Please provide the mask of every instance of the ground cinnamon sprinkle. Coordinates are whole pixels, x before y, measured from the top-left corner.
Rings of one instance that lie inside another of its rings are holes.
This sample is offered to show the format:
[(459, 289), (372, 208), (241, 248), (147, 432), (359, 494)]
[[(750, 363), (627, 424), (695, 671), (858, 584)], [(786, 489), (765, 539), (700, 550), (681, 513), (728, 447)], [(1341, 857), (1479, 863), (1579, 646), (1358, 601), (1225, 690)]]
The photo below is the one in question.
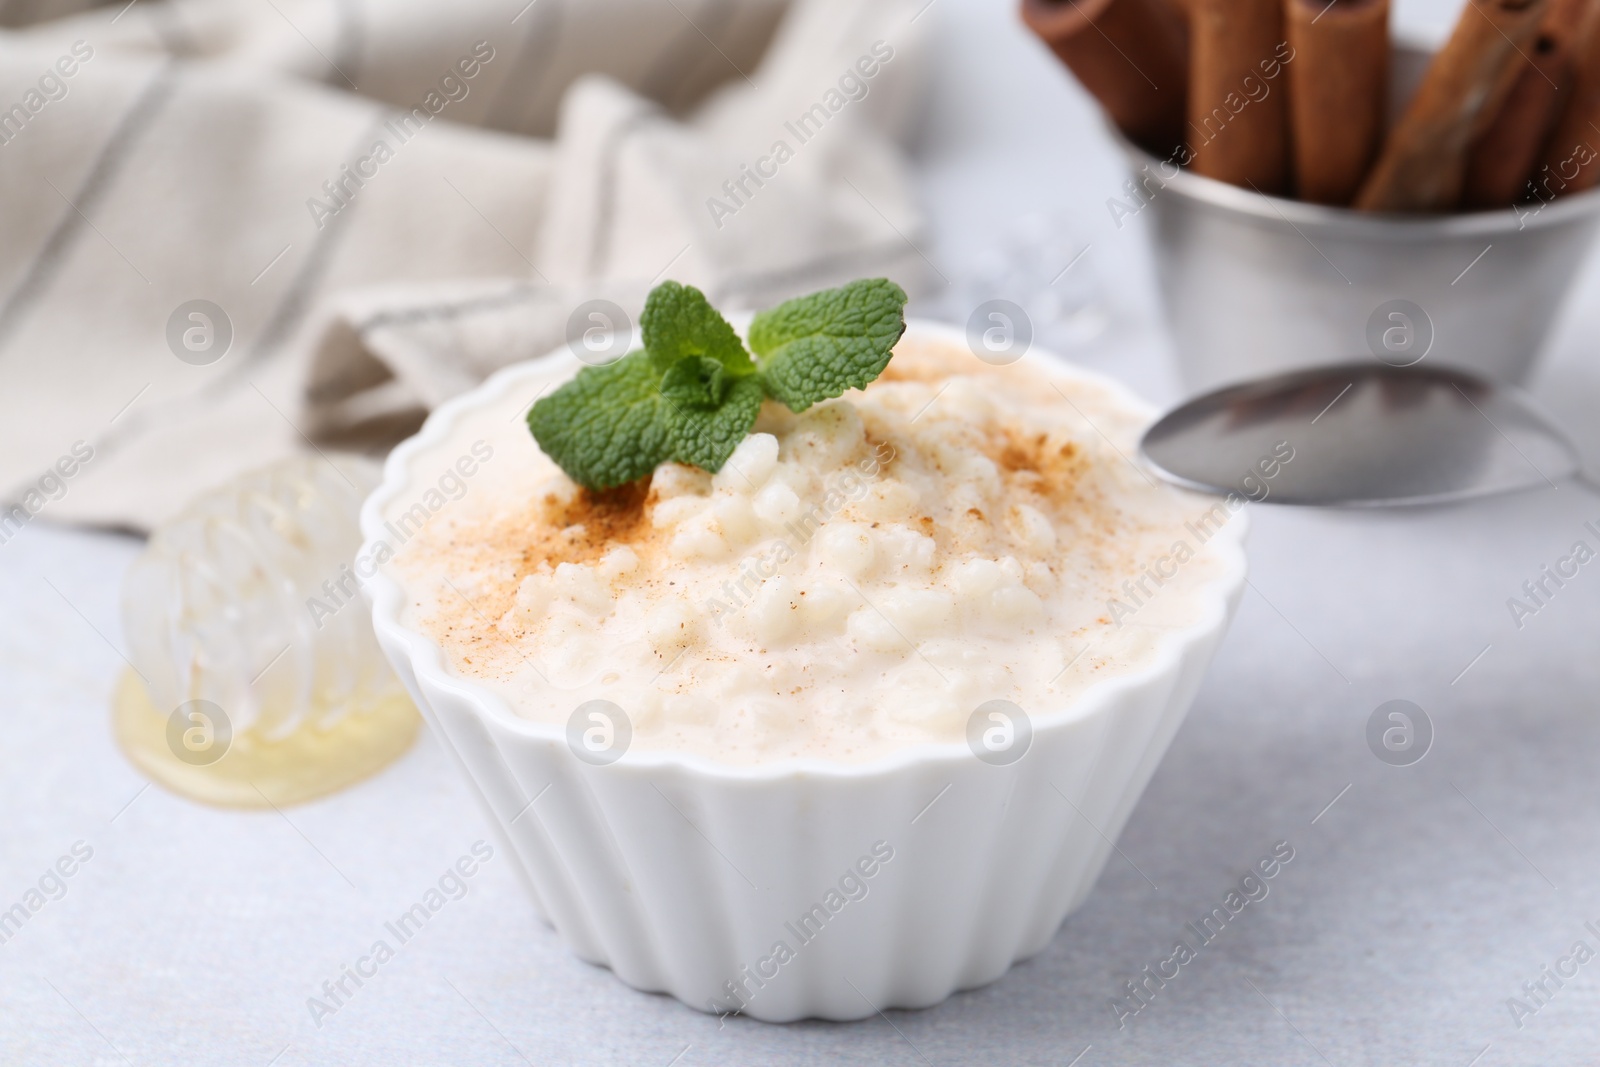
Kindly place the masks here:
[(886, 438), (879, 437), (871, 429), (867, 429), (864, 434), (867, 452), (877, 460), (878, 466), (875, 477), (890, 477), (894, 475), (896, 463), (904, 446)]
[(584, 563), (599, 559), (611, 546), (626, 545), (636, 548), (652, 538), (650, 475), (640, 480), (607, 490), (595, 491), (580, 487), (571, 499), (563, 499), (555, 494), (548, 494), (540, 503), (537, 515), (518, 531), (525, 542), (520, 554), (525, 570), (537, 569), (540, 564)]
[(1088, 468), (1087, 460), (1075, 442), (1067, 441), (1058, 445), (1053, 445), (1048, 434), (1041, 432), (1022, 434), (1008, 427), (1003, 430), (1005, 441), (995, 458), (1001, 468), (1009, 472), (1028, 471), (1063, 482), (1074, 481)]
[[(528, 575), (566, 563), (581, 564), (595, 562), (614, 546), (627, 545), (643, 559), (653, 557), (660, 546), (662, 534), (652, 524), (651, 477), (600, 492), (578, 488), (570, 498), (550, 492), (478, 528), (472, 536), (452, 535), (447, 547), (456, 558), (476, 561), (477, 591), (470, 604), (446, 601), (445, 616), (460, 622), (475, 644), (482, 638), (471, 622), (484, 616), (498, 618), (513, 606), (520, 582)], [(502, 569), (511, 563), (509, 577)]]
[(1056, 506), (1082, 505), (1082, 483), (1090, 465), (1088, 459), (1074, 441), (1053, 442), (1050, 435), (1042, 432), (1020, 433), (1010, 428), (1004, 428), (1004, 444), (987, 450), (990, 457), (1007, 476), (1013, 477)]

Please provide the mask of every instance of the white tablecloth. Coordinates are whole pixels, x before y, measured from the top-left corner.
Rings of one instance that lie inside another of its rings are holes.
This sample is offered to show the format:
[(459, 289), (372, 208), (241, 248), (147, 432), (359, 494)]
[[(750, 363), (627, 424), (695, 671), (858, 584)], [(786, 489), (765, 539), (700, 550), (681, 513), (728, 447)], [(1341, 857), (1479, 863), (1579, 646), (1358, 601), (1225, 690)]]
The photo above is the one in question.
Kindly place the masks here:
[[(22, 898), (63, 855), (93, 853), (0, 951), (0, 1062), (52, 1064), (630, 1064), (872, 1063), (1481, 1065), (1591, 1062), (1600, 1046), (1600, 959), (1558, 984), (1547, 978), (1580, 939), (1600, 950), (1600, 830), (1595, 769), (1600, 760), (1600, 574), (1587, 567), (1518, 630), (1505, 601), (1600, 519), (1600, 500), (1569, 487), (1468, 506), (1383, 515), (1255, 509), (1251, 588), (1197, 703), (1132, 819), (1097, 890), (1044, 952), (994, 984), (931, 1009), (847, 1025), (720, 1022), (662, 997), (640, 995), (573, 957), (533, 915), (505, 858), (497, 853), (423, 930), (319, 1028), (306, 1004), (489, 829), (431, 737), (379, 778), (325, 801), (264, 815), (212, 811), (145, 785), (111, 743), (107, 695), (121, 666), (117, 587), (137, 542), (34, 525), (0, 549), (0, 728), (0, 911)], [(926, 254), (952, 277), (1026, 209), (1066, 212), (1092, 247), (1086, 257), (1117, 314), (1107, 342), (1081, 356), (1162, 401), (1177, 393), (1152, 311), (1142, 228), (1113, 229), (1103, 205), (1122, 179), (1084, 104), (998, 1), (936, 0), (941, 75), (920, 159), (936, 234)], [(1588, 273), (1533, 390), (1600, 457), (1600, 374), (1587, 341), (1600, 327), (1600, 275)], [(1270, 888), (1120, 1029), (1109, 1004), (1279, 840), (1296, 851)], [(1429, 712), (1438, 736), (1423, 762), (1399, 769), (1376, 760), (1363, 736), (1372, 709), (1393, 697), (1413, 700)], [(1440, 26), (1450, 13), (1405, 8), (1405, 19)], [(1513, 996), (1538, 1011), (1512, 1013)]]

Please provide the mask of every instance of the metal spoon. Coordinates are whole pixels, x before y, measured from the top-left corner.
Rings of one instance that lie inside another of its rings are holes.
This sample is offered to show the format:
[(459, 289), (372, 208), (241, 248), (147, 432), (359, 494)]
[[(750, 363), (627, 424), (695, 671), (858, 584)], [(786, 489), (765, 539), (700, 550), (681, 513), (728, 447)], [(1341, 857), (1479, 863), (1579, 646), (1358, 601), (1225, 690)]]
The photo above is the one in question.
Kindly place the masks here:
[(1223, 388), (1185, 402), (1152, 425), (1141, 442), (1142, 458), (1163, 478), (1189, 488), (1240, 495), (1259, 502), (1317, 506), (1372, 507), (1419, 504), (1467, 499), (1556, 483), (1581, 471), (1581, 460), (1569, 437), (1519, 390), (1458, 369), (1439, 365), (1400, 367), (1364, 362), (1317, 367)]

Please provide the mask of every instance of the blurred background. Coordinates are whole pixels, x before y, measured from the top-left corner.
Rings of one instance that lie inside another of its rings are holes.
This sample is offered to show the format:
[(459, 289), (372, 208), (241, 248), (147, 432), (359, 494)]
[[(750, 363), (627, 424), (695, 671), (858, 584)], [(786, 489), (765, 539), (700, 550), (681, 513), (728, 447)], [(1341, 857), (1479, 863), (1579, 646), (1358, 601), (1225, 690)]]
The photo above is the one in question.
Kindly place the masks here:
[[(1114, 863), (1045, 954), (937, 1008), (848, 1026), (719, 1020), (632, 990), (572, 957), (527, 908), (510, 864), (496, 861), (338, 1017), (314, 1024), (305, 1001), (488, 829), (427, 732), (395, 766), (359, 787), (302, 807), (242, 813), (206, 808), (151, 787), (120, 753), (108, 727), (110, 693), (129, 656), (121, 583), (147, 532), (229, 477), (298, 453), (380, 456), (438, 403), (506, 364), (630, 324), (651, 285), (667, 276), (702, 286), (721, 307), (752, 307), (864, 274), (893, 276), (914, 296), (910, 313), (966, 325), (994, 298), (1021, 307), (1035, 346), (1123, 380), (1159, 407), (1187, 394), (1158, 288), (1150, 211), (1117, 217), (1129, 166), (1092, 100), (1004, 0), (625, 0), (361, 4), (358, 0), (137, 0), (105, 6), (10, 0), (0, 10), (0, 490), (24, 511), (0, 522), (0, 676), (8, 685), (0, 713), (0, 909), (23, 897), (64, 854), (78, 872), (0, 946), (0, 1059), (21, 1063), (966, 1063), (1521, 1063), (1585, 1062), (1600, 1036), (1600, 983), (1588, 967), (1528, 1018), (1507, 1007), (1600, 918), (1600, 821), (1593, 819), (1599, 598), (1580, 576), (1530, 619), (1510, 614), (1507, 601), (1600, 520), (1600, 502), (1573, 486), (1466, 505), (1385, 514), (1253, 509), (1251, 589), (1198, 702), (1119, 843), (1139, 868)], [(1587, 256), (1526, 385), (1592, 457), (1598, 449), (1600, 282)], [(1108, 1003), (1280, 839), (1298, 856), (1242, 927), (1124, 1027)], [(1427, 709), (1434, 738), (1426, 760), (1391, 766), (1365, 740), (1373, 709), (1400, 697)], [(1461, 14), (1453, 0), (1396, 0), (1394, 35), (1437, 46)], [(1227, 314), (1248, 322), (1262, 294), (1238, 291)]]

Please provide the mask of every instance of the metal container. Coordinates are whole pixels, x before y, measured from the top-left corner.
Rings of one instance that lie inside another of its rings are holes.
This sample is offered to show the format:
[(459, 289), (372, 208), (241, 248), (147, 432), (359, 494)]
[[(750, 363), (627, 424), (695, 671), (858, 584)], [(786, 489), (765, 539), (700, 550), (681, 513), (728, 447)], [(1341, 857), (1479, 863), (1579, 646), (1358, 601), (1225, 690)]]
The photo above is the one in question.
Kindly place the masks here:
[(1526, 379), (1581, 265), (1600, 217), (1600, 189), (1544, 203), (1480, 213), (1424, 217), (1371, 214), (1272, 197), (1193, 174), (1157, 160), (1119, 137), (1132, 164), (1140, 198), (1123, 197), (1121, 202), (1154, 222), (1154, 256), (1182, 379), (1194, 391), (1282, 370), (1373, 356), (1398, 366), (1429, 359), (1466, 367), (1508, 382)]

